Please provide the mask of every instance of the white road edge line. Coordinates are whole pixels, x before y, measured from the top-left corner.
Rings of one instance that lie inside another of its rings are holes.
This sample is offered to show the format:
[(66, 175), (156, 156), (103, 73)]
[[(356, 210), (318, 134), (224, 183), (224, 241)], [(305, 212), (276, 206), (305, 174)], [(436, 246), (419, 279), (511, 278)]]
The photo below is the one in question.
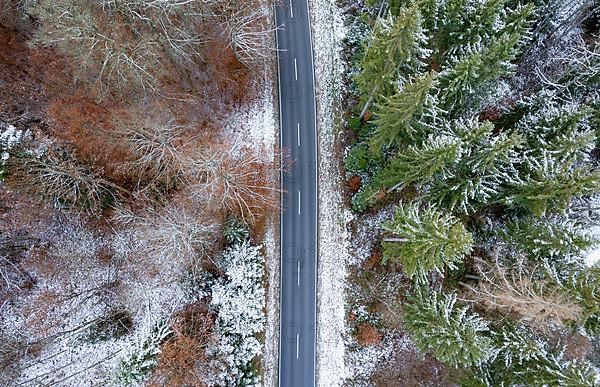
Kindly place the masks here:
[(297, 334), (296, 341), (296, 359), (300, 358), (299, 357), (299, 334)]
[(300, 123), (297, 123), (297, 144), (299, 148), (301, 146), (300, 133)]
[(297, 285), (299, 288), (300, 284), (300, 261), (298, 261), (297, 264)]
[(289, 1), (290, 11), (290, 15), (292, 19), (294, 16), (293, 11), (292, 0)]
[(298, 73), (297, 62), (297, 58), (294, 58), (294, 64), (295, 78), (296, 82), (298, 79)]
[(298, 213), (300, 216), (301, 212), (301, 191), (298, 191)]

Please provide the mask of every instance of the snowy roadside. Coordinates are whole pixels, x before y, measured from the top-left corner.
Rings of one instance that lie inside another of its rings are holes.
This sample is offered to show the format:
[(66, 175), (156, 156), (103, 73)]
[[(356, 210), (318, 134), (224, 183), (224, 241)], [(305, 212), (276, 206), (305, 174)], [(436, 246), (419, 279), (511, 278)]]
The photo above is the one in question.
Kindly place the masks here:
[(341, 94), (342, 76), (344, 69), (341, 53), (344, 28), (341, 13), (333, 0), (310, 0), (313, 45), (315, 72), (315, 87), (317, 98), (317, 118), (319, 157), (319, 238), (318, 276), (317, 285), (317, 357), (316, 362), (317, 386), (335, 387), (343, 384), (346, 372), (344, 362), (345, 349), (343, 337), (345, 330), (345, 291), (346, 265), (348, 257), (348, 235), (346, 229), (345, 211), (341, 194), (341, 177), (336, 155), (336, 139), (339, 133), (339, 115), (338, 102)]
[[(223, 134), (224, 138), (232, 140), (236, 143), (251, 146), (264, 157), (266, 161), (271, 161), (277, 156), (279, 140), (278, 107), (278, 98), (276, 84), (277, 79), (275, 57), (269, 64), (264, 66), (264, 70), (260, 77), (260, 86), (259, 98), (246, 109), (235, 113), (230, 117)], [(266, 323), (264, 335), (263, 362), (263, 385), (269, 387), (277, 386), (278, 376), (279, 336), (279, 289), (280, 285), (279, 222), (280, 214), (277, 209), (265, 222), (262, 245), (266, 261), (266, 303), (265, 307), (266, 315)], [(265, 2), (265, 12), (272, 12), (269, 2)], [(272, 182), (278, 186), (279, 180)]]

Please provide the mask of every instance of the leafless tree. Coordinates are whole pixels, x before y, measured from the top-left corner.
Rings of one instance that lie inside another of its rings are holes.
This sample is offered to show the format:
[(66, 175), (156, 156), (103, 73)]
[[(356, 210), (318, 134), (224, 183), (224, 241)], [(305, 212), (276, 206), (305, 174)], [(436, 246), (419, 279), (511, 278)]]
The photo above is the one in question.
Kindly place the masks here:
[(234, 11), (228, 16), (226, 16), (225, 29), (228, 35), (230, 44), (239, 62), (249, 67), (256, 62), (271, 57), (275, 50), (273, 37), (276, 28), (269, 27), (268, 19), (268, 15), (263, 9), (258, 9), (247, 12)]
[(62, 208), (66, 205), (71, 205), (92, 212), (99, 210), (106, 198), (115, 195), (115, 192), (126, 192), (124, 189), (102, 178), (92, 170), (74, 160), (62, 149), (40, 157), (28, 151), (19, 152), (10, 159), (11, 167), (17, 184), (44, 197), (49, 198), (54, 206)]
[(168, 187), (176, 183), (176, 179), (183, 175), (186, 159), (182, 149), (184, 131), (186, 127), (178, 124), (171, 114), (150, 114), (144, 116), (135, 116), (133, 122), (126, 124), (119, 136), (126, 144), (134, 158), (131, 168), (138, 170), (140, 180), (149, 180), (150, 183), (159, 182)]
[(266, 208), (272, 208), (278, 205), (277, 197), (278, 189), (274, 184), (272, 177), (278, 170), (276, 163), (271, 161), (266, 161), (253, 151), (235, 144), (231, 146), (221, 144), (199, 152), (189, 164), (188, 177), (189, 193), (191, 198), (198, 203), (204, 203), (211, 207), (238, 214), (248, 221), (252, 221), (257, 213)]
[(516, 268), (512, 269), (505, 268), (498, 260), (491, 264), (479, 259), (477, 261), (480, 279), (477, 286), (462, 284), (471, 292), (467, 297), (469, 301), (474, 301), (489, 310), (499, 311), (507, 314), (512, 313), (519, 315), (523, 322), (537, 328), (549, 328), (549, 324), (553, 323), (561, 327), (566, 321), (577, 321), (582, 313), (582, 308), (578, 305), (556, 286), (547, 280), (533, 278), (531, 273), (536, 270), (526, 270), (523, 264), (519, 264)]

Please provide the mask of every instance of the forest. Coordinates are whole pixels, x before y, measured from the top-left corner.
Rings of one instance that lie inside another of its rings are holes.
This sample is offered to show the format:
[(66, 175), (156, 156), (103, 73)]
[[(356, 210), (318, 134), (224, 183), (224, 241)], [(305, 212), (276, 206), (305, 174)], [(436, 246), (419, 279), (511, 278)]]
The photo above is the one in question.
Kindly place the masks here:
[(266, 296), (265, 233), (279, 206), (279, 152), (272, 142), (248, 142), (248, 127), (239, 126), (243, 116), (260, 100), (272, 101), (273, 95), (260, 95), (271, 86), (274, 55), (270, 1), (113, 0), (1, 0), (0, 13), (0, 386), (231, 386), (259, 384), (262, 378)]
[[(577, 386), (597, 386), (600, 361), (600, 267), (586, 258), (598, 242), (600, 170), (599, 166), (600, 94), (600, 6), (596, 1), (530, 0), (368, 0), (364, 2), (344, 2), (348, 32), (343, 51), (349, 68), (347, 75), (346, 150), (344, 159), (347, 199), (355, 215), (350, 225), (356, 262), (350, 267), (347, 322), (352, 335), (347, 347), (356, 370), (362, 362), (376, 363), (371, 371), (359, 375), (348, 385)], [(408, 336), (413, 352), (401, 347)]]

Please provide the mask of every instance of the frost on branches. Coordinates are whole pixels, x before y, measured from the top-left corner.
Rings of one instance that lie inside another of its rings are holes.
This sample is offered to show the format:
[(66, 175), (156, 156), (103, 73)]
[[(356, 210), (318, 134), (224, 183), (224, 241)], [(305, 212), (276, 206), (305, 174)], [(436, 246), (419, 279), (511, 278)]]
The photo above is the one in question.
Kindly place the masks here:
[(4, 166), (8, 160), (10, 156), (10, 151), (30, 136), (30, 131), (23, 131), (16, 129), (13, 125), (0, 122), (0, 176), (2, 176), (4, 172)]
[(252, 368), (252, 360), (261, 353), (262, 345), (255, 335), (264, 331), (265, 317), (264, 313), (265, 291), (262, 282), (264, 274), (264, 258), (257, 247), (246, 241), (227, 248), (221, 258), (219, 265), (226, 275), (213, 287), (211, 305), (217, 314), (216, 329), (220, 336), (219, 351), (225, 356), (228, 370), (222, 373), (223, 382), (227, 385), (259, 385), (259, 381)]

